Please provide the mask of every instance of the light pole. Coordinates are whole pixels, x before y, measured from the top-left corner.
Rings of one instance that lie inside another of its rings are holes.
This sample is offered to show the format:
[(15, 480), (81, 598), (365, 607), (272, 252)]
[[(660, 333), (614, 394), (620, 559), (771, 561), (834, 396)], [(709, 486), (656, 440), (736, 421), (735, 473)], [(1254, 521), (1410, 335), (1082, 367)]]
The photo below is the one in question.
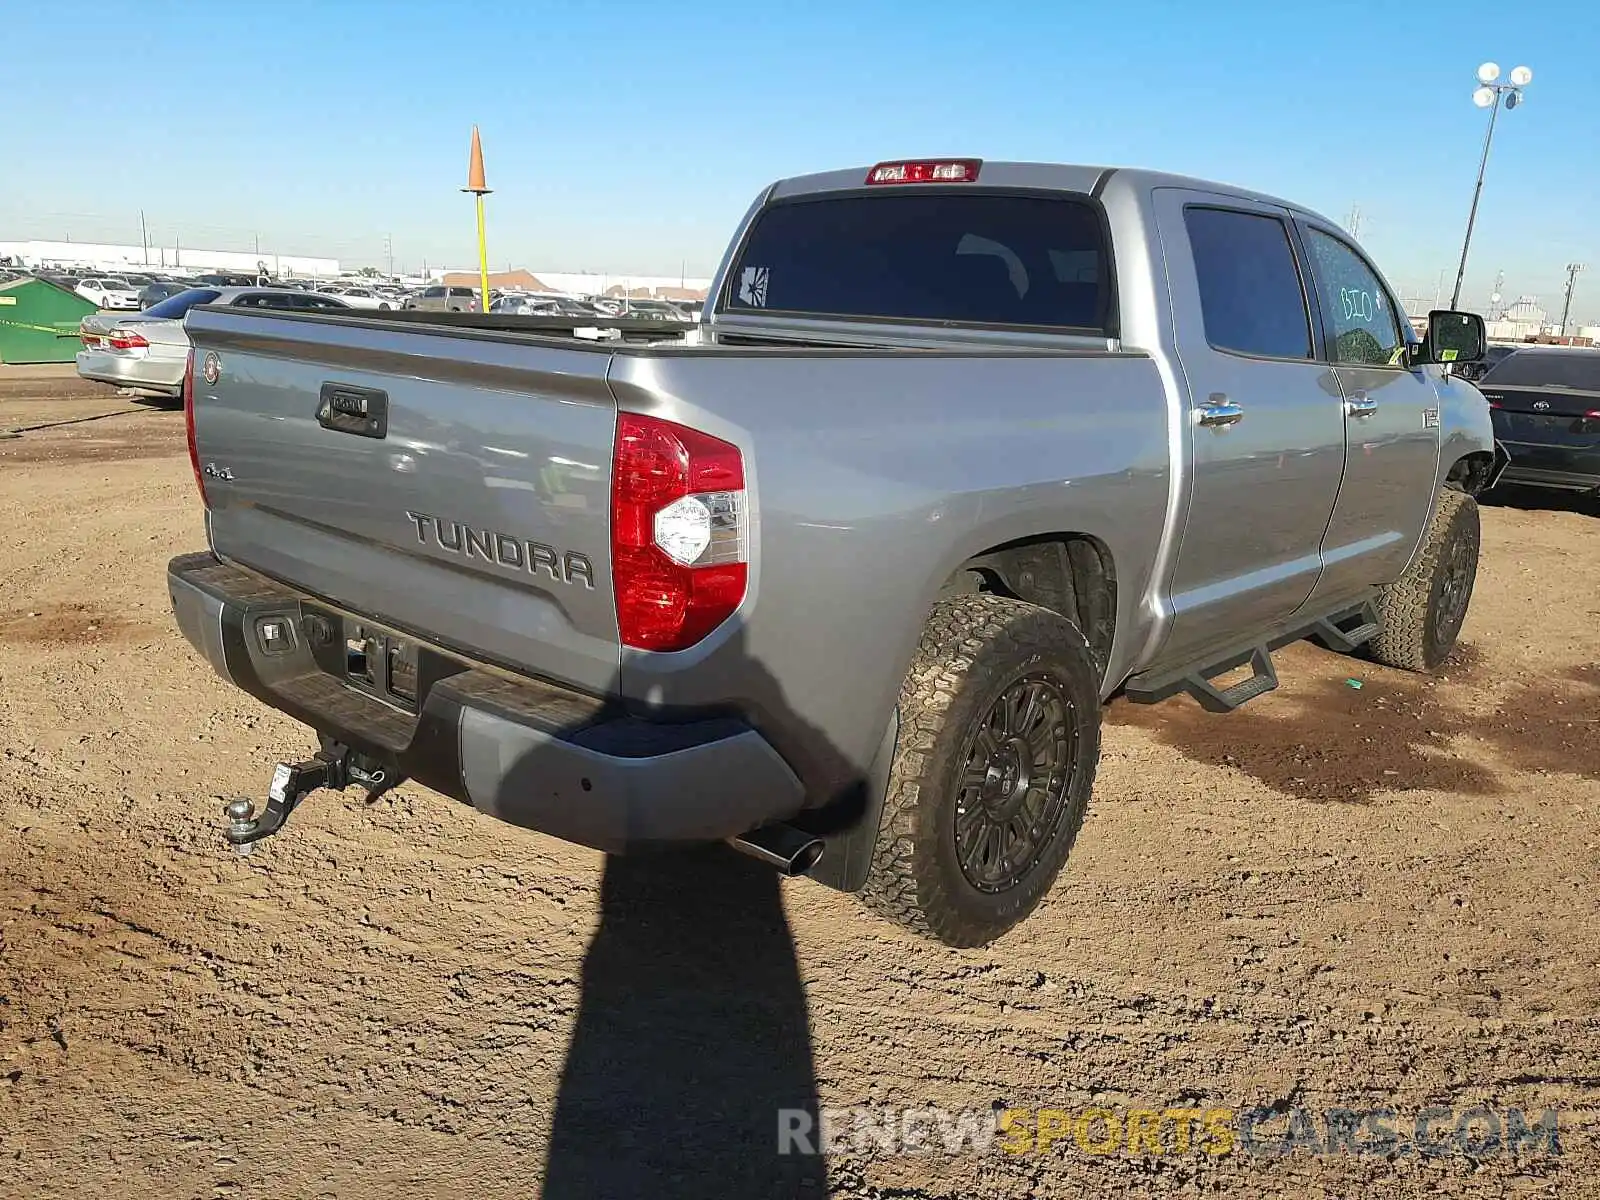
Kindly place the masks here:
[(1474, 104), (1481, 108), (1489, 108), (1491, 113), (1466, 230), (1459, 267), (1451, 302), (1452, 310), (1458, 307), (1472, 234), (1484, 180), (1484, 176), (1498, 113), (1503, 96), (1507, 110), (1516, 108), (1523, 100), (1522, 88), (1532, 80), (1532, 71), (1524, 65), (1511, 70), (1508, 83), (1498, 83), (1500, 69), (1496, 63), (1487, 62), (1478, 67), (1477, 76), (1480, 85), (1472, 94)]
[(1566, 268), (1568, 277), (1565, 293), (1565, 300), (1560, 327), (1560, 336), (1565, 339), (1577, 275), (1587, 267), (1585, 263), (1569, 263)]

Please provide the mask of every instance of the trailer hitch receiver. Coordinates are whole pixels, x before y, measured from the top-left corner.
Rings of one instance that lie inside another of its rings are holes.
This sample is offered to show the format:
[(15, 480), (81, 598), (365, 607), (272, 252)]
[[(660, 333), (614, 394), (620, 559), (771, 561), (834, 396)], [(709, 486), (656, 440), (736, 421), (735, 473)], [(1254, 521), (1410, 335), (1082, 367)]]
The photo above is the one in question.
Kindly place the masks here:
[(391, 768), (338, 743), (328, 742), (310, 759), (296, 763), (279, 763), (274, 770), (264, 811), (257, 817), (254, 804), (247, 798), (237, 798), (226, 805), (224, 813), (227, 823), (223, 834), (241, 855), (250, 855), (257, 841), (278, 832), (301, 801), (312, 792), (324, 788), (338, 791), (354, 782), (366, 788), (369, 801), (401, 781)]

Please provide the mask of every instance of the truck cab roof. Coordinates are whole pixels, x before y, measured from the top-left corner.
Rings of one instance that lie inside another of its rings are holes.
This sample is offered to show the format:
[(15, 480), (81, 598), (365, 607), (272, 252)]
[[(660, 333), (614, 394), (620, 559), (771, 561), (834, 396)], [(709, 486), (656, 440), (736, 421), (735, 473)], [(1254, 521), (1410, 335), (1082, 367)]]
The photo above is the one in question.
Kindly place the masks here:
[[(977, 163), (977, 176), (972, 182), (903, 184), (897, 186), (912, 189), (924, 187), (968, 187), (1063, 191), (1100, 196), (1113, 182), (1136, 189), (1170, 187), (1219, 192), (1277, 206), (1310, 216), (1321, 217), (1312, 210), (1275, 196), (1230, 184), (1144, 168), (1017, 161), (962, 160)], [(805, 195), (865, 188), (872, 165), (783, 178), (771, 186), (762, 198), (762, 203)]]

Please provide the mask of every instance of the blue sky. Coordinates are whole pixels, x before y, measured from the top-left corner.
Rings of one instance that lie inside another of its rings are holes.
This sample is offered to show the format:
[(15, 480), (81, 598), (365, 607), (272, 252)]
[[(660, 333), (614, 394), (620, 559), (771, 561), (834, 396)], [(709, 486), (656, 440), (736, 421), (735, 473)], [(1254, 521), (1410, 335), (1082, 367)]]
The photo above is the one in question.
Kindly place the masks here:
[(1363, 239), (1400, 291), (1432, 296), (1441, 269), (1452, 282), (1486, 118), (1469, 100), (1479, 61), (1534, 68), (1525, 107), (1501, 116), (1468, 277), (1468, 296), (1485, 295), (1498, 268), (1510, 293), (1535, 293), (1557, 310), (1565, 262), (1591, 261), (1576, 311), (1600, 317), (1600, 27), (1592, 5), (1416, 0), (1396, 8), (1378, 4), (972, 2), (763, 4), (758, 0), (448, 3), (354, 0), (183, 3), (139, 0), (110, 20), (74, 5), (11, 4), (0, 27), (6, 111), (0, 119), (0, 236), (136, 241), (141, 207), (154, 240), (187, 244), (335, 254), (350, 263), (381, 262), (386, 232), (405, 267), (474, 258), (471, 204), (461, 193), (471, 124), (481, 125), (488, 164), (491, 261), (547, 268), (709, 274), (733, 225), (762, 184), (778, 176), (927, 153), (1150, 166), (1231, 181), (1294, 198), (1341, 220), (1359, 204)]

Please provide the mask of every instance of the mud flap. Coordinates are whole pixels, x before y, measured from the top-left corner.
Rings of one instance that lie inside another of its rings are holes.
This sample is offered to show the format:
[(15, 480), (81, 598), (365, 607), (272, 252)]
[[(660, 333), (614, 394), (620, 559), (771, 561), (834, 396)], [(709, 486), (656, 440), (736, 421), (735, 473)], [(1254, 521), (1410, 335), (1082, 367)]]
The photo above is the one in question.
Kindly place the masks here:
[(1497, 486), (1502, 476), (1511, 463), (1511, 456), (1500, 441), (1496, 439), (1494, 447), (1494, 461), (1482, 491), (1488, 491)]
[(790, 823), (822, 837), (825, 849), (806, 877), (840, 891), (857, 892), (865, 885), (877, 842), (889, 780), (898, 742), (899, 715), (897, 707), (891, 715), (866, 777), (852, 794), (827, 809), (798, 814)]

